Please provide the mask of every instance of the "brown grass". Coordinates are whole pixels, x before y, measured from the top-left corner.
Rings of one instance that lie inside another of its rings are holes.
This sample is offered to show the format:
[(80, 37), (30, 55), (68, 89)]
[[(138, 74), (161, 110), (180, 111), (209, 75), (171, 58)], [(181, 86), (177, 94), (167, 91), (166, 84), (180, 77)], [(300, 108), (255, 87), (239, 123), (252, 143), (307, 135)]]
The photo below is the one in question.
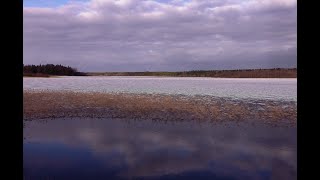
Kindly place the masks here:
[[(296, 124), (296, 103), (292, 102), (283, 103), (271, 102), (265, 102), (265, 107), (258, 107), (254, 102), (234, 101), (215, 98), (209, 99), (179, 96), (159, 95), (145, 95), (123, 94), (92, 93), (62, 92), (40, 92), (24, 91), (23, 103), (24, 107), (24, 119), (50, 118), (59, 117), (91, 117), (114, 118), (146, 119), (172, 121), (192, 120), (217, 122), (224, 121), (243, 121), (249, 119), (255, 119), (270, 122), (288, 122), (292, 124)], [(282, 108), (284, 103), (287, 108)]]

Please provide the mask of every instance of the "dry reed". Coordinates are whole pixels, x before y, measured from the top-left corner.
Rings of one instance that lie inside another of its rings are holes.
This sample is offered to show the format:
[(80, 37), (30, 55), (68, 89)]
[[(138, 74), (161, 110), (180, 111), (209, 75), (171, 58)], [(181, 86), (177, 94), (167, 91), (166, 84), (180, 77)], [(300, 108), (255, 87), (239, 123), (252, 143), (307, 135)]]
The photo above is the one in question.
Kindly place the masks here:
[(239, 101), (230, 100), (219, 98), (197, 97), (176, 96), (166, 95), (156, 95), (118, 94), (73, 92), (63, 91), (64, 92), (48, 91), (39, 92), (33, 91), (24, 91), (23, 96), (23, 114), (25, 120), (32, 119), (64, 117), (86, 117), (109, 118), (149, 119), (154, 120), (175, 121), (192, 120), (218, 122), (225, 121), (233, 121), (258, 120), (273, 123), (285, 122), (291, 124), (296, 125), (297, 111), (295, 102), (285, 102), (263, 101), (265, 102)]

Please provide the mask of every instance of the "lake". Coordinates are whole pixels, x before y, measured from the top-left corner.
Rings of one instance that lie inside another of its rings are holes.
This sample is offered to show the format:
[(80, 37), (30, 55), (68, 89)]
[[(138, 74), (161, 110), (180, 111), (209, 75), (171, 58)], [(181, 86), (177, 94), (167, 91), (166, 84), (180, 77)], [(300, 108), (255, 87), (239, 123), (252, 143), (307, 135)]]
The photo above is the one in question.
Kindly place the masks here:
[(297, 137), (296, 128), (280, 127), (272, 127), (262, 124), (253, 125), (244, 123), (232, 123), (216, 124), (193, 122), (178, 122), (166, 123), (141, 120), (105, 119), (82, 118), (72, 119), (61, 119), (28, 121), (24, 121), (24, 143), (23, 162), (25, 179), (93, 179), (97, 180), (104, 179), (211, 179), (222, 180), (281, 179), (296, 179), (297, 167)]
[[(64, 77), (42, 78), (23, 78), (24, 91), (45, 91), (38, 93), (24, 93), (24, 112), (33, 115), (40, 113), (31, 120), (24, 119), (23, 162), (24, 179), (57, 179), (62, 180), (76, 179), (80, 180), (125, 179), (170, 179), (263, 180), (271, 179), (288, 180), (297, 179), (297, 132), (296, 123), (297, 79), (255, 79), (156, 77)], [(183, 101), (176, 101), (180, 98), (175, 98), (171, 101), (163, 100), (176, 107), (192, 107), (195, 113), (203, 113), (215, 104), (218, 111), (208, 111), (210, 115), (215, 112), (220, 113), (221, 117), (229, 117), (234, 108), (236, 114), (248, 112), (258, 115), (245, 121), (235, 119), (208, 121), (195, 120), (193, 114), (189, 115), (190, 109), (178, 112), (188, 118), (178, 119), (173, 110), (160, 106), (163, 102), (155, 96), (143, 96), (146, 94), (168, 95), (183, 98)], [(136, 110), (140, 113), (141, 107), (147, 103), (148, 98), (159, 101), (152, 101), (153, 107), (160, 115), (150, 119), (152, 112), (147, 111), (146, 115), (149, 119), (141, 115), (134, 118), (128, 118), (112, 114), (123, 107), (133, 107), (131, 111), (121, 112), (120, 115), (131, 114)], [(108, 95), (106, 96), (81, 92), (126, 93), (142, 96), (147, 99), (139, 103), (129, 101), (131, 96), (123, 96), (122, 101), (111, 99), (118, 96)], [(94, 117), (91, 112), (101, 112), (109, 116)], [(172, 116), (170, 121), (152, 120), (162, 118), (168, 116)], [(82, 115), (74, 118), (67, 118), (72, 112)], [(47, 117), (45, 113), (56, 115), (49, 119), (39, 117)], [(285, 125), (289, 118), (292, 126)], [(267, 112), (270, 107), (270, 113), (264, 116), (263, 112)], [(189, 104), (193, 98), (196, 105)], [(205, 101), (197, 101), (198, 98), (205, 98)], [(58, 90), (58, 94), (50, 92)], [(84, 116), (86, 112), (90, 112), (88, 116)], [(268, 121), (262, 121), (263, 116)], [(61, 117), (59, 112), (66, 116)], [(95, 96), (99, 97), (92, 100)]]
[(46, 78), (24, 78), (23, 80), (24, 90), (54, 90), (58, 91), (62, 90), (94, 92), (121, 93), (155, 94), (186, 95), (194, 96), (197, 95), (205, 95), (219, 97), (224, 97), (238, 99), (254, 99), (290, 101), (297, 101), (297, 79), (271, 79), (247, 78), (241, 79), (237, 78), (202, 78), (196, 77), (192, 78), (188, 77), (119, 77), (97, 76), (92, 76), (90, 77), (68, 77)]

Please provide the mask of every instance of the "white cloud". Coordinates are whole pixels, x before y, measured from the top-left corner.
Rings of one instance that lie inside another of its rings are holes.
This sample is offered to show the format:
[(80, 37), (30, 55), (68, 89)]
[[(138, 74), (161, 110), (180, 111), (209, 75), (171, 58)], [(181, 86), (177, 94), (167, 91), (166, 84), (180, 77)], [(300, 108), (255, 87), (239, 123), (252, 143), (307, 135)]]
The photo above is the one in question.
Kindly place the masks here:
[[(81, 64), (88, 64), (80, 69), (84, 71), (128, 71), (143, 70), (147, 67), (153, 70), (182, 70), (178, 67), (183, 65), (189, 69), (206, 69), (251, 67), (288, 67), (296, 65), (296, 0), (249, 0), (245, 1), (233, 0), (218, 0), (214, 1), (208, 0), (172, 1), (168, 3), (163, 3), (159, 1), (145, 0), (94, 0), (84, 3), (71, 3), (55, 8), (24, 8), (24, 64), (32, 63), (37, 64), (45, 60), (52, 63), (61, 63), (77, 67)], [(151, 48), (153, 53), (148, 53)], [(273, 57), (272, 61), (267, 57)], [(200, 66), (192, 66), (196, 63)]]

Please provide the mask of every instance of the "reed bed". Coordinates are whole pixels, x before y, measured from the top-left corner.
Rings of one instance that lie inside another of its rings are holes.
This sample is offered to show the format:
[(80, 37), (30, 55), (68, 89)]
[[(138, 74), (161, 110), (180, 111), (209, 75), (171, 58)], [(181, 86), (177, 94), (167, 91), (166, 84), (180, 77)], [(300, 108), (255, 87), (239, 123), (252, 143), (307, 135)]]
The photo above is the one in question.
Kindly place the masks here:
[(286, 123), (292, 125), (296, 125), (297, 111), (296, 102), (258, 101), (249, 101), (235, 100), (220, 98), (196, 96), (190, 96), (143, 94), (125, 94), (77, 92), (61, 91), (24, 91), (23, 96), (23, 110), (24, 120), (28, 120), (48, 118), (65, 117), (83, 117), (106, 118), (146, 119), (165, 121), (184, 121), (188, 120), (218, 122), (255, 120), (269, 123)]

